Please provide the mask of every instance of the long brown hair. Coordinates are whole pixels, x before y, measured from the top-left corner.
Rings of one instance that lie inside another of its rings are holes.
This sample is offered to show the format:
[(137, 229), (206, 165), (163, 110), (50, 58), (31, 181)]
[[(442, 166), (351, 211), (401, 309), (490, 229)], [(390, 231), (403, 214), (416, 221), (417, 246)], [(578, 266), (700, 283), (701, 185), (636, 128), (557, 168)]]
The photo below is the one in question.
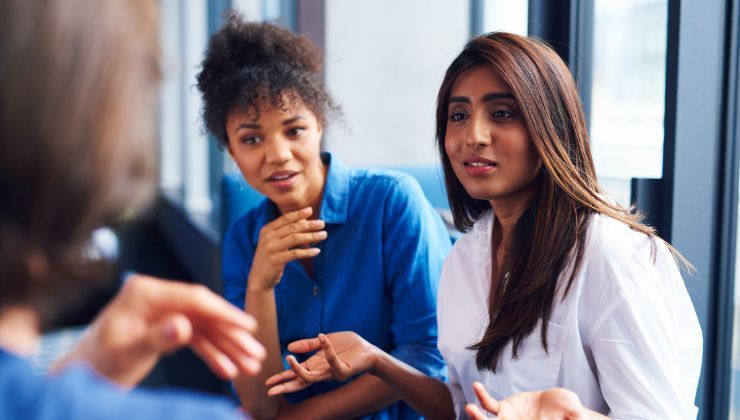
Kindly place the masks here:
[(567, 269), (563, 284), (566, 295), (581, 263), (588, 224), (593, 213), (601, 213), (625, 223), (635, 230), (653, 237), (654, 229), (640, 223), (642, 217), (609, 201), (598, 184), (590, 149), (584, 114), (574, 81), (568, 68), (552, 49), (537, 40), (507, 33), (489, 33), (471, 40), (448, 68), (438, 95), (436, 113), (436, 137), (455, 225), (462, 231), (469, 230), (482, 213), (491, 207), (489, 202), (471, 197), (456, 177), (445, 151), (445, 136), (448, 118), (448, 102), (454, 83), (463, 73), (480, 66), (488, 67), (508, 85), (521, 110), (521, 117), (536, 151), (542, 162), (542, 169), (536, 180), (536, 191), (512, 229), (503, 263), (489, 297), (489, 323), (481, 341), (470, 346), (475, 352), (478, 369), (496, 371), (501, 354), (511, 339), (514, 359), (524, 338), (531, 334), (541, 320), (541, 343), (547, 352), (547, 326), (562, 273)]
[(93, 229), (120, 216), (125, 210), (138, 208), (152, 195), (156, 173), (155, 124), (159, 74), (158, 13), (155, 2), (120, 0), (2, 0), (0, 6), (0, 159), (0, 310), (11, 305), (31, 305), (43, 315), (59, 305), (59, 296), (79, 292), (85, 265), (84, 250)]

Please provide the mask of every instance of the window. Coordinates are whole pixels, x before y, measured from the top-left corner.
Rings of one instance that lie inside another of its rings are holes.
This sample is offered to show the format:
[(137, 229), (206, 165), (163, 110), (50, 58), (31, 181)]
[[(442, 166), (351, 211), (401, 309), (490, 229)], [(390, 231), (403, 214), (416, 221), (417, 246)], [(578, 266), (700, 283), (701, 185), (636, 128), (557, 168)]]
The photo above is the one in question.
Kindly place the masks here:
[(434, 144), (434, 112), (437, 92), (446, 68), (468, 39), (470, 32), (470, 8), (468, 2), (452, 2), (444, 0), (412, 0), (402, 2), (390, 0), (364, 0), (360, 1), (326, 0), (326, 79), (330, 90), (343, 110), (345, 118), (329, 127), (326, 137), (328, 148), (349, 164), (368, 166), (407, 166), (432, 165), (436, 163), (436, 150)]
[[(525, 36), (528, 34), (528, 0), (482, 0), (480, 3), (480, 18), (478, 18), (481, 26), (480, 33), (496, 31), (503, 31)], [(476, 21), (475, 15), (472, 21)]]
[(180, 202), (189, 214), (200, 215), (209, 213), (212, 207), (209, 191), (208, 178), (208, 144), (200, 122), (201, 98), (194, 86), (195, 79), (207, 40), (207, 5), (205, 0), (196, 0), (185, 2), (174, 0), (163, 0), (161, 4), (162, 34), (165, 75), (161, 96), (161, 121), (160, 125), (161, 145), (161, 175), (160, 180), (163, 191)]
[(595, 0), (594, 11), (594, 26), (590, 128), (594, 160), (601, 183), (618, 202), (625, 205), (630, 203), (630, 178), (661, 178), (662, 174), (667, 18), (667, 0), (633, 0), (625, 1)]

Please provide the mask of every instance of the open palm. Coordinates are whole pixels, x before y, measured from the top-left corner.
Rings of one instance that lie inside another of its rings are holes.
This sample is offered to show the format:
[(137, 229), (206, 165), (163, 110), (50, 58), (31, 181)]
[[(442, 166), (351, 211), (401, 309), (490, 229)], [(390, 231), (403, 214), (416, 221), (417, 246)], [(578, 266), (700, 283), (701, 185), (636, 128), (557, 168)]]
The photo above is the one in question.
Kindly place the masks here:
[[(578, 420), (585, 419), (589, 416), (576, 394), (571, 391), (561, 388), (553, 388), (543, 391), (527, 392), (516, 394), (502, 401), (498, 401), (489, 396), (482, 384), (476, 383), (474, 388), (482, 408), (497, 415), (498, 420), (533, 420), (537, 419), (550, 420)], [(475, 420), (482, 420), (487, 419), (479, 407), (470, 403), (466, 408), (468, 415)]]
[(288, 350), (294, 353), (307, 353), (315, 351), (317, 352), (301, 364), (292, 355), (286, 358), (291, 368), (268, 378), (266, 385), (270, 388), (268, 392), (270, 396), (294, 392), (304, 389), (313, 383), (323, 381), (342, 381), (371, 369), (374, 363), (377, 349), (357, 334), (353, 332), (338, 332), (325, 335), (321, 334), (315, 338), (299, 340), (288, 345)]

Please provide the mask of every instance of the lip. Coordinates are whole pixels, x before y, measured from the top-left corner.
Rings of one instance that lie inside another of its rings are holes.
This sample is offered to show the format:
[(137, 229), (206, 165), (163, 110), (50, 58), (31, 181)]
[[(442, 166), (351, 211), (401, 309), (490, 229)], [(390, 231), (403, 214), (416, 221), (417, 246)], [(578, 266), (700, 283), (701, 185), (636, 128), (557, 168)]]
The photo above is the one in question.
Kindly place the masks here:
[(481, 157), (467, 157), (463, 162), (466, 173), (471, 176), (477, 177), (484, 176), (488, 175), (492, 173), (496, 170), (498, 166), (497, 162)]
[(290, 189), (293, 185), (299, 172), (287, 171), (277, 171), (269, 175), (265, 181), (270, 185), (277, 188), (282, 189)]

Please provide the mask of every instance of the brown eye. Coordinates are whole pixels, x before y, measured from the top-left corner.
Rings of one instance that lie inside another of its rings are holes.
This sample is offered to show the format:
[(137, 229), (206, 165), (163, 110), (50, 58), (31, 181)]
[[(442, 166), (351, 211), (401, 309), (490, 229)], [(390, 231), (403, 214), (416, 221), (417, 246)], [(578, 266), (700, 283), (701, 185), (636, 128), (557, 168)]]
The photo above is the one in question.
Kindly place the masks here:
[(300, 127), (294, 127), (290, 129), (289, 129), (287, 133), (288, 136), (293, 137), (299, 136), (305, 129), (306, 128)]
[(262, 139), (261, 137), (257, 136), (245, 136), (247, 137), (243, 137), (240, 139), (241, 143), (249, 145), (253, 145), (258, 143), (263, 140)]
[(457, 122), (464, 120), (466, 117), (466, 115), (464, 113), (460, 112), (455, 112), (451, 114), (450, 113), (449, 119), (450, 121)]
[(506, 119), (510, 118), (515, 114), (511, 111), (507, 110), (496, 110), (492, 112), (492, 117), (496, 119)]

